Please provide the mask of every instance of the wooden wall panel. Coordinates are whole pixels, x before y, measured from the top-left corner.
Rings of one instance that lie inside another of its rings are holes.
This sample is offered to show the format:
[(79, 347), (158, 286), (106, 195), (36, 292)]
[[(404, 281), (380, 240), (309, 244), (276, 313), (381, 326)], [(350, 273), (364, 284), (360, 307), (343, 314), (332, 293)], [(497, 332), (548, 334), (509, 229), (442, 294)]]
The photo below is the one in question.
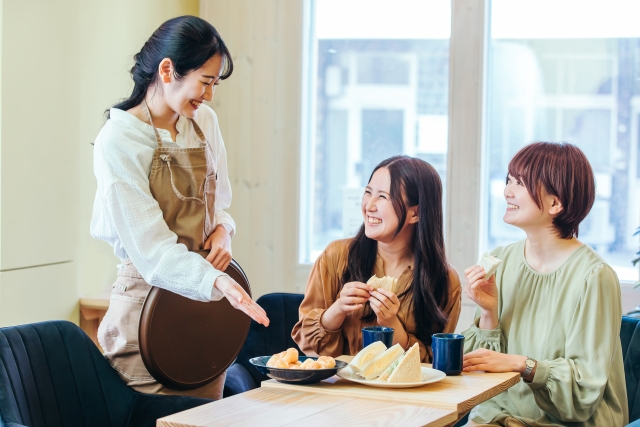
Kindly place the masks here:
[(297, 264), (297, 245), (301, 78), (302, 54), (302, 2), (295, 0), (201, 0), (200, 5), (201, 15), (218, 29), (230, 50), (234, 61), (234, 74), (218, 87), (211, 105), (218, 115), (228, 154), (230, 175), (234, 197), (230, 212), (236, 221), (238, 230), (233, 242), (233, 254), (248, 274), (255, 296), (276, 291), (295, 292), (295, 268)]

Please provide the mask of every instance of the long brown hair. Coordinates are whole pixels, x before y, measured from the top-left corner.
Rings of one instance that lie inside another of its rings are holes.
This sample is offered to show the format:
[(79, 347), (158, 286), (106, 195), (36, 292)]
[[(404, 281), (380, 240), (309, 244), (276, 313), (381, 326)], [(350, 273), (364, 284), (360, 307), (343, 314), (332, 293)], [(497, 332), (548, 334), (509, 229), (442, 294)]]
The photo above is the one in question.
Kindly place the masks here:
[[(414, 272), (411, 287), (404, 293), (397, 296), (401, 297), (410, 292), (416, 326), (416, 337), (429, 346), (431, 342), (431, 334), (442, 331), (447, 321), (447, 316), (444, 310), (449, 301), (449, 272), (445, 254), (443, 230), (442, 183), (436, 170), (428, 163), (420, 159), (407, 156), (395, 156), (381, 162), (373, 171), (369, 180), (378, 169), (385, 167), (389, 170), (391, 180), (390, 197), (399, 222), (395, 235), (399, 233), (405, 223), (407, 212), (407, 206), (412, 207), (417, 205), (419, 218), (412, 241), (414, 258)], [(342, 276), (341, 286), (352, 281), (366, 282), (373, 274), (377, 252), (377, 241), (369, 238), (365, 234), (364, 223), (349, 246), (347, 267)], [(375, 319), (375, 315), (367, 302), (362, 320), (369, 321)]]

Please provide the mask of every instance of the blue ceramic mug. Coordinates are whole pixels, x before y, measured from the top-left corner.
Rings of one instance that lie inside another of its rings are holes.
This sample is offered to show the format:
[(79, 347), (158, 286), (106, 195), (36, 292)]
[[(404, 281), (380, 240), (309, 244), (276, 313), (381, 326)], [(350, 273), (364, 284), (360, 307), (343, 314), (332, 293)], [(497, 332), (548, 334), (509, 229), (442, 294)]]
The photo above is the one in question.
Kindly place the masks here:
[(443, 372), (447, 375), (458, 375), (462, 372), (463, 362), (464, 340), (464, 336), (459, 334), (442, 333), (432, 334), (432, 342), (433, 362), (432, 367)]
[(376, 341), (380, 341), (384, 343), (388, 349), (390, 347), (393, 345), (393, 339), (394, 329), (386, 327), (378, 326), (374, 326), (362, 328), (363, 348)]

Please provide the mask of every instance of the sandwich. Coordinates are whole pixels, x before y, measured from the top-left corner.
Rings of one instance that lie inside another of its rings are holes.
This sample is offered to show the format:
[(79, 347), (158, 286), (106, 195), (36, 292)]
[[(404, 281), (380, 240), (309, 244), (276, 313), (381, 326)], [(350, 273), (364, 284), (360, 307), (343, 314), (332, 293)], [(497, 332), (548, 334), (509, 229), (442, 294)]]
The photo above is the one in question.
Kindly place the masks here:
[(477, 264), (485, 269), (485, 275), (484, 280), (488, 280), (494, 273), (498, 267), (502, 260), (496, 258), (492, 256), (488, 253), (484, 253), (480, 258)]
[(385, 351), (374, 359), (363, 368), (361, 372), (357, 373), (357, 376), (369, 380), (377, 378), (392, 364), (402, 356), (404, 352), (402, 348), (398, 343)]
[(358, 373), (363, 369), (373, 360), (384, 352), (387, 348), (383, 342), (379, 341), (375, 341), (364, 348), (353, 358), (349, 365), (353, 373)]
[(382, 288), (393, 292), (396, 282), (397, 284), (397, 279), (390, 276), (378, 277), (374, 274), (366, 283), (371, 286), (376, 290), (379, 288)]
[(393, 363), (382, 373), (378, 379), (380, 381), (390, 383), (401, 383), (420, 382), (422, 378), (420, 360), (420, 352), (418, 344), (416, 342), (412, 347), (397, 360)]

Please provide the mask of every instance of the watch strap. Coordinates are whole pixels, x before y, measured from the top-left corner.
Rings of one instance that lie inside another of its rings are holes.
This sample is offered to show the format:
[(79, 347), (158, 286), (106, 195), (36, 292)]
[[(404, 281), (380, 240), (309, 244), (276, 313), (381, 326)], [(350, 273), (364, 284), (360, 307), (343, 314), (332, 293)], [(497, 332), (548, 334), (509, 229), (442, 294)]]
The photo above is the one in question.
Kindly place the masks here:
[[(531, 358), (532, 357), (527, 356), (527, 360), (525, 362), (525, 370), (522, 372), (521, 377), (526, 378), (528, 378), (534, 368), (537, 364), (536, 360)], [(534, 363), (526, 363), (530, 361)]]

